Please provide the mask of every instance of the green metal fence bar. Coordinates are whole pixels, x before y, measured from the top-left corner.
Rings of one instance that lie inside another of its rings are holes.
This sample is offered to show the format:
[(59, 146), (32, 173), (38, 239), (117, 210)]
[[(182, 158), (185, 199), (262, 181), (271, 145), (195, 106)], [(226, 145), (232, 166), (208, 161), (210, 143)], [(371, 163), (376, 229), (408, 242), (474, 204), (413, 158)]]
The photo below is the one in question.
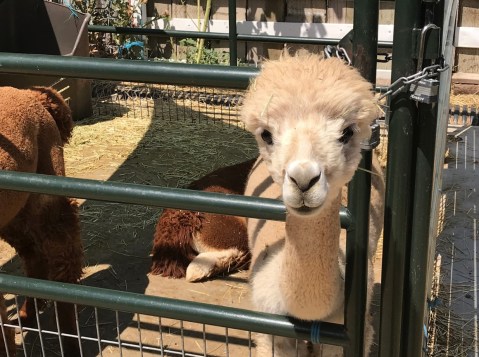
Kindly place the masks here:
[(230, 66), (237, 66), (238, 55), (237, 52), (237, 38), (236, 15), (236, 0), (228, 0), (228, 8), (229, 30), (229, 57), (230, 61), (229, 62)]
[(286, 211), (283, 203), (278, 200), (249, 197), (174, 188), (166, 188), (136, 184), (129, 184), (121, 182), (102, 181), (24, 173), (0, 170), (0, 188), (5, 189), (33, 192), (97, 200), (165, 207), (197, 211), (244, 216), (284, 221)]
[[(229, 33), (210, 32), (190, 31), (170, 30), (124, 27), (108, 26), (94, 25), (88, 25), (88, 32), (116, 33), (121, 34), (131, 34), (163, 37), (184, 38), (201, 38), (215, 40), (229, 40)], [(289, 36), (254, 35), (242, 34), (237, 34), (237, 40), (240, 41), (261, 42), (274, 43), (292, 43), (316, 45), (337, 45), (341, 39)], [(392, 41), (381, 41), (377, 44), (382, 48), (392, 48)]]
[(345, 345), (349, 342), (343, 325), (319, 322), (293, 320), (289, 317), (256, 312), (242, 309), (192, 302), (115, 290), (35, 279), (4, 274), (0, 274), (0, 289), (4, 292), (51, 300), (61, 301), (74, 304), (94, 306), (100, 308), (132, 313), (136, 313), (188, 321), (249, 331), (283, 336), (303, 340), (312, 340), (330, 344)]
[[(368, 171), (358, 170), (349, 185), (348, 196), (348, 208), (353, 218), (352, 228), (348, 230), (346, 250), (345, 309), (345, 326), (351, 341), (350, 345), (345, 348), (345, 357), (359, 357), (364, 355), (364, 324), (366, 316), (368, 275), (369, 215), (371, 180), (370, 174), (372, 159), (372, 150), (363, 150), (363, 157), (359, 166)], [(356, 0), (354, 4), (354, 29), (352, 43), (352, 65), (358, 69), (362, 76), (372, 83), (376, 83), (376, 61), (378, 34), (379, 0)]]
[(237, 67), (206, 65), (198, 65), (179, 63), (168, 63), (145, 61), (108, 59), (104, 58), (100, 59), (84, 57), (30, 54), (0, 53), (0, 73), (13, 73), (47, 75), (78, 78), (112, 80), (197, 86), (206, 86), (226, 88), (243, 89), (247, 88), (250, 79), (258, 73), (258, 69), (250, 67)]
[(411, 230), (410, 243), (406, 268), (406, 279), (404, 293), (404, 315), (402, 343), (404, 350), (401, 354), (410, 357), (418, 357), (423, 356), (424, 326), (424, 316), (426, 304), (427, 294), (431, 287), (427, 280), (428, 274), (428, 259), (430, 244), (428, 236), (429, 232), (429, 219), (431, 211), (432, 179), (434, 166), (435, 136), (437, 125), (437, 105), (419, 104), (419, 108), (416, 126), (417, 143), (416, 154), (415, 184), (414, 189), (412, 226)]
[[(53, 176), (0, 170), (0, 188), (5, 189), (40, 193), (105, 201), (173, 208), (249, 217), (284, 221), (286, 212), (284, 204), (279, 200), (259, 198), (182, 189), (116, 182)], [(348, 228), (352, 219), (347, 209), (343, 208), (340, 213), (342, 228)]]
[[(364, 343), (364, 326), (367, 298), (366, 300), (368, 277), (368, 247), (369, 237), (368, 233), (369, 221), (369, 199), (371, 183), (370, 173), (362, 171), (357, 171), (349, 186), (348, 195), (348, 208), (353, 218), (352, 228), (348, 230), (347, 238), (346, 253), (347, 260), (346, 267), (345, 292), (345, 326), (352, 343), (345, 350), (345, 357), (358, 357), (363, 356)], [(372, 155), (370, 151), (364, 151), (360, 166), (370, 171)]]
[[(389, 126), (385, 212), (381, 296), (380, 342), (379, 351), (381, 357), (405, 357), (401, 344), (402, 340), (404, 308), (403, 301), (405, 290), (405, 284), (408, 249), (408, 243), (411, 234), (412, 214), (412, 204), (414, 188), (415, 142), (414, 132), (417, 115), (417, 107), (415, 102), (410, 99), (408, 93), (400, 93), (391, 99), (391, 114)], [(421, 7), (421, 2), (416, 0), (396, 0), (395, 5), (395, 23), (393, 43), (392, 83), (400, 77), (411, 75), (416, 72), (416, 64), (411, 55), (413, 36), (412, 28), (417, 28), (420, 23)]]
[[(429, 231), (433, 190), (433, 181), (435, 165), (436, 140), (438, 128), (442, 129), (442, 135), (445, 139), (446, 131), (443, 125), (438, 125), (438, 103), (418, 103), (418, 114), (416, 126), (417, 138), (415, 180), (412, 227), (410, 240), (409, 265), (404, 297), (404, 307), (405, 311), (403, 333), (401, 344), (404, 348), (403, 355), (410, 357), (419, 357), (424, 355), (425, 340), (424, 329), (427, 314), (426, 307), (427, 297), (431, 288), (431, 282), (428, 278), (432, 265), (428, 266), (431, 250), (435, 250), (436, 235), (430, 236)], [(434, 18), (426, 18), (424, 24), (428, 25), (431, 20), (442, 29), (444, 21), (444, 0), (437, 3), (424, 3), (424, 17), (430, 17), (426, 14), (435, 14)], [(433, 63), (429, 60), (424, 60), (423, 65), (427, 66)], [(448, 122), (448, 116), (443, 116), (441, 120)], [(426, 47), (430, 37), (426, 37)]]
[[(107, 59), (68, 56), (20, 54), (0, 52), (0, 73), (46, 75), (77, 78), (155, 83), (178, 85), (205, 86), (238, 89), (246, 89), (251, 79), (259, 73), (259, 69), (251, 67), (234, 67), (214, 65), (202, 65), (175, 63), (165, 63), (146, 61)], [(384, 91), (384, 88), (377, 87), (377, 91)]]

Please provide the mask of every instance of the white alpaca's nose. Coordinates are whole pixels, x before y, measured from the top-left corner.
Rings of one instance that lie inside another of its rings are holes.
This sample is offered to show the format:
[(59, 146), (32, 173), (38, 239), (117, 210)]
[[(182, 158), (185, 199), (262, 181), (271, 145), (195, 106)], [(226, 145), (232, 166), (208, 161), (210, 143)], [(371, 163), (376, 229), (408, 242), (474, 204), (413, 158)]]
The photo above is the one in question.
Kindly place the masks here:
[(296, 185), (301, 192), (306, 192), (310, 189), (320, 180), (321, 176), (321, 169), (317, 163), (310, 161), (294, 161), (289, 164), (286, 171), (286, 175), (294, 185)]

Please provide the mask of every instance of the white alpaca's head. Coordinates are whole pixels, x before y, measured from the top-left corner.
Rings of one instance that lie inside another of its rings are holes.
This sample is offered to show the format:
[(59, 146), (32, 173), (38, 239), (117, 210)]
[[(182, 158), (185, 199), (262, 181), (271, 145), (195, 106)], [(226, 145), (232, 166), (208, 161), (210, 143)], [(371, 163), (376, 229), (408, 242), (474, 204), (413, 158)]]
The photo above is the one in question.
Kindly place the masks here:
[(370, 136), (370, 124), (377, 117), (378, 109), (375, 103), (371, 85), (355, 70), (335, 58), (325, 60), (315, 55), (287, 56), (277, 61), (267, 62), (259, 75), (251, 84), (244, 101), (242, 111), (242, 118), (248, 130), (254, 134), (258, 143), (261, 156), (265, 162), (273, 179), (282, 189), (282, 198), (289, 212), (298, 215), (309, 215), (314, 214), (337, 198), (342, 187), (351, 180), (361, 158), (359, 143)]

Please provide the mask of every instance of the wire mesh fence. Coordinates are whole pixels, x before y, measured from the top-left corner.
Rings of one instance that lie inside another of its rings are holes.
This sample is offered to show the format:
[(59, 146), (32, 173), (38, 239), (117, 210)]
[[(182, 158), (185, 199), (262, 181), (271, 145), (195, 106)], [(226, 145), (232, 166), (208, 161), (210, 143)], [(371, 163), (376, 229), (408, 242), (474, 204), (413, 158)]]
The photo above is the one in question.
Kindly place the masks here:
[(121, 108), (128, 108), (127, 116), (136, 116), (141, 117), (148, 114), (154, 115), (162, 119), (171, 120), (189, 120), (193, 122), (207, 121), (211, 123), (217, 123), (241, 126), (238, 117), (238, 111), (243, 99), (243, 91), (224, 89), (162, 85), (138, 83), (119, 83), (108, 81), (95, 81), (92, 88), (94, 115), (120, 114), (125, 110)]
[[(229, 328), (141, 314), (102, 309), (92, 306), (74, 305), (76, 319), (77, 333), (59, 333), (57, 301), (50, 302), (43, 310), (37, 308), (42, 305), (41, 299), (35, 299), (36, 315), (34, 324), (27, 326), (22, 323), (19, 314), (22, 299), (16, 295), (6, 294), (6, 300), (9, 316), (9, 321), (0, 321), (0, 328), (4, 332), (12, 328), (15, 332), (17, 348), (16, 356), (69, 356), (64, 343), (72, 342), (78, 345), (79, 356), (185, 356), (189, 357), (204, 356), (252, 356), (254, 352), (254, 344), (251, 332)], [(6, 356), (14, 356), (11, 350)]]
[[(1, 288), (14, 292), (5, 296), (6, 307), (9, 317), (2, 315), (0, 319), (0, 327), (4, 344), (8, 344), (15, 330), (16, 347), (3, 350), (0, 342), (0, 354), (7, 356), (101, 356), (105, 355), (120, 356), (259, 356), (255, 351), (255, 341), (260, 333), (272, 334), (271, 345), (287, 344), (292, 355), (304, 355), (305, 351), (312, 349), (312, 344), (306, 340), (318, 341), (321, 335), (325, 343), (336, 339), (336, 343), (344, 344), (347, 340), (341, 325), (322, 323), (293, 321), (285, 317), (245, 310), (159, 297), (133, 293), (123, 293), (106, 289), (42, 281), (29, 278), (0, 276)], [(61, 324), (62, 317), (59, 305), (67, 303), (74, 312), (75, 329), (66, 333)], [(24, 320), (21, 292), (31, 294), (35, 306), (33, 319)], [(318, 345), (320, 349), (328, 345)], [(271, 356), (275, 355), (273, 346)]]

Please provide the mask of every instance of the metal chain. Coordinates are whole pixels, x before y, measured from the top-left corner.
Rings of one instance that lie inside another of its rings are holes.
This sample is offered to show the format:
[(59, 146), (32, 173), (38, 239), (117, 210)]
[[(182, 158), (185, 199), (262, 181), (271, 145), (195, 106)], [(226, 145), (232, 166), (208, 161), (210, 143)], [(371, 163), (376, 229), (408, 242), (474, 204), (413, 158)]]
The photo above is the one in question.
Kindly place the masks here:
[(437, 64), (426, 67), (420, 71), (412, 75), (406, 77), (402, 77), (398, 79), (389, 86), (387, 91), (381, 95), (378, 99), (379, 101), (388, 96), (393, 96), (407, 87), (412, 83), (416, 83), (423, 79), (428, 78), (432, 78), (437, 77), (440, 73), (445, 71), (449, 69), (449, 64)]
[[(437, 77), (440, 73), (449, 69), (449, 65), (442, 63), (440, 64), (435, 64), (424, 68), (416, 73), (406, 77), (399, 78), (388, 87), (386, 92), (379, 96), (378, 101), (380, 101), (388, 96), (393, 96), (408, 87), (413, 83), (417, 83), (421, 80)], [(341, 59), (349, 65), (353, 64), (344, 47), (327, 45), (324, 49), (324, 53), (327, 58), (335, 56)], [(378, 61), (382, 62), (388, 62), (392, 59), (392, 55), (380, 53), (379, 55), (386, 58)]]
[[(379, 106), (383, 108), (386, 119), (386, 126), (388, 121), (389, 103), (385, 104), (380, 104), (381, 100), (389, 96), (393, 96), (405, 89), (409, 89), (410, 85), (417, 83), (423, 79), (428, 79), (438, 77), (440, 73), (448, 70), (450, 66), (444, 63), (444, 59), (440, 58), (440, 64), (435, 64), (424, 68), (416, 73), (406, 77), (401, 77), (394, 82), (387, 88), (386, 92), (380, 95), (377, 100)], [(352, 63), (345, 49), (340, 46), (331, 46), (329, 45), (324, 47), (324, 53), (325, 57), (329, 58), (334, 56), (339, 58), (349, 65), (353, 64)], [(372, 129), (373, 134), (371, 138), (368, 142), (363, 143), (363, 149), (370, 149), (376, 147), (379, 142), (379, 125), (377, 125), (376, 131), (373, 124)], [(384, 60), (377, 60), (380, 62), (388, 62), (392, 60), (392, 56), (386, 53), (379, 53), (378, 56), (384, 56)]]
[(327, 58), (336, 57), (338, 57), (349, 65), (353, 64), (352, 63), (352, 62), (346, 51), (343, 47), (327, 45), (324, 49), (324, 53)]
[(377, 58), (377, 62), (383, 63), (387, 63), (391, 61), (392, 61), (392, 55), (388, 53), (378, 53), (377, 56), (382, 56), (385, 58)]

